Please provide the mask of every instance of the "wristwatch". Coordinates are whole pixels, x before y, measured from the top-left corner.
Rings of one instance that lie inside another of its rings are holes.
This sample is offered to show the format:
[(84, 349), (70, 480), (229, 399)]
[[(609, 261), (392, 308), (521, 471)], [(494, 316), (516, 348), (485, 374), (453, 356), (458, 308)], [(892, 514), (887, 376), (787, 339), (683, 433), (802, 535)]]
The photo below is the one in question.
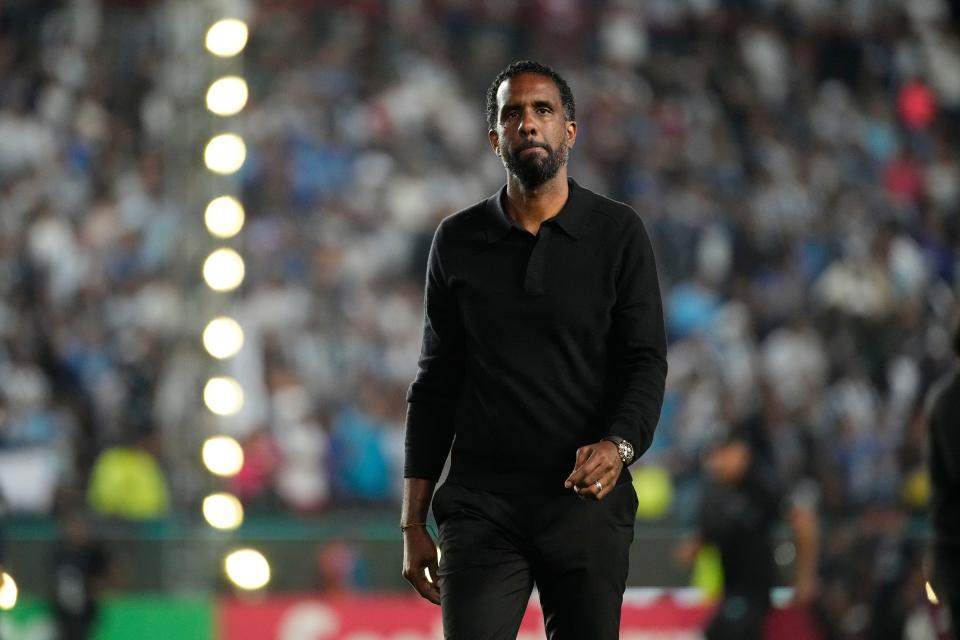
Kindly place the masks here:
[(625, 466), (630, 464), (634, 459), (634, 449), (631, 443), (621, 437), (613, 435), (610, 435), (602, 439), (612, 442), (617, 446), (620, 459)]

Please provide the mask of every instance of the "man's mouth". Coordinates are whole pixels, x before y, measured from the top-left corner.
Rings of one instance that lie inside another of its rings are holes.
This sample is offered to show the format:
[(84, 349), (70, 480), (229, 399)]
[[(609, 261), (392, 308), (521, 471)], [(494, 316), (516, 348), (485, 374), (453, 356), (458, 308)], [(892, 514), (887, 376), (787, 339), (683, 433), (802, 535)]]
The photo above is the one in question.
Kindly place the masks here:
[(522, 155), (528, 152), (535, 151), (541, 151), (546, 153), (546, 149), (544, 147), (537, 145), (532, 146), (528, 146), (521, 149), (518, 153), (518, 155)]

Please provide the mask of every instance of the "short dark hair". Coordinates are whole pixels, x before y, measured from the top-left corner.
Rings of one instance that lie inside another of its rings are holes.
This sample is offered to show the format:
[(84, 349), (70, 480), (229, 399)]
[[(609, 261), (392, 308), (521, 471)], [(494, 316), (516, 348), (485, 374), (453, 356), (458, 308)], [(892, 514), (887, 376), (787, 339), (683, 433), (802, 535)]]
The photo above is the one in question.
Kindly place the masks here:
[(520, 60), (512, 63), (499, 72), (487, 90), (486, 99), (486, 115), (489, 128), (494, 129), (497, 123), (497, 91), (502, 83), (519, 74), (530, 73), (541, 75), (551, 79), (556, 85), (559, 91), (561, 101), (566, 121), (575, 121), (575, 104), (572, 92), (568, 84), (555, 70), (548, 66), (531, 60)]

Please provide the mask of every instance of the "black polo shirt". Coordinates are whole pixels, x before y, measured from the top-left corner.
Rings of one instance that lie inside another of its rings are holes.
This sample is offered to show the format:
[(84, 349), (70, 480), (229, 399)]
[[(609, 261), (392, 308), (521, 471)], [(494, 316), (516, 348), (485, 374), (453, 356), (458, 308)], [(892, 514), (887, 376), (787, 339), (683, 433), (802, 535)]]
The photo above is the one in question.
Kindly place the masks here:
[(563, 481), (573, 469), (576, 449), (608, 435), (618, 435), (632, 442), (637, 457), (650, 446), (661, 407), (667, 366), (661, 299), (651, 244), (639, 217), (629, 206), (603, 197), (569, 180), (569, 198), (558, 215), (543, 222), (536, 236), (515, 225), (503, 209), (506, 186), (493, 196), (443, 220), (435, 233), (428, 263), (425, 298), (425, 326), (418, 374), (408, 391), (405, 476), (437, 480), (452, 444), (450, 481), (482, 489), (507, 492), (564, 490)]

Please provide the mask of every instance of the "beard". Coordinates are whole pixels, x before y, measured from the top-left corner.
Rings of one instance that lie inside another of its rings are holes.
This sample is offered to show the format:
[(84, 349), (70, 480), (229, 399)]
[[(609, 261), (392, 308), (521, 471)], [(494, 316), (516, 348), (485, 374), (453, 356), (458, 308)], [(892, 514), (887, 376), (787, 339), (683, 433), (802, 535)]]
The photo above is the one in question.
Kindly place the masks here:
[[(568, 147), (564, 140), (556, 150), (546, 143), (529, 142), (521, 144), (512, 150), (506, 147), (506, 143), (501, 143), (501, 155), (505, 168), (521, 182), (525, 188), (530, 189), (538, 187), (554, 177), (562, 166), (566, 165), (568, 157)], [(530, 154), (526, 157), (519, 156), (524, 150), (537, 147), (546, 150), (546, 155), (536, 154)]]

